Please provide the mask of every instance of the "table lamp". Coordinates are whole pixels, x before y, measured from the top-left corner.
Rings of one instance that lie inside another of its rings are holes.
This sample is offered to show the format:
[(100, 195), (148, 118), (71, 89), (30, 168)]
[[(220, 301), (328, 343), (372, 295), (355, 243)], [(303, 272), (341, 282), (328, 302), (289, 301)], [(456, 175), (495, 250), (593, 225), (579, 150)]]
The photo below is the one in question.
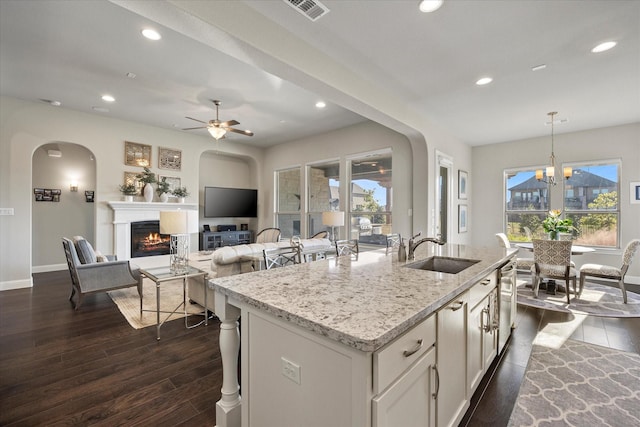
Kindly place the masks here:
[(188, 226), (188, 216), (186, 211), (170, 211), (160, 212), (160, 234), (170, 234), (170, 271), (174, 274), (185, 274), (188, 270), (188, 258), (190, 243), (190, 238)]
[(337, 226), (339, 227), (344, 226), (344, 220), (345, 216), (343, 211), (327, 211), (322, 213), (322, 221), (323, 225), (330, 226), (331, 228), (331, 240), (337, 240), (335, 233), (335, 227)]

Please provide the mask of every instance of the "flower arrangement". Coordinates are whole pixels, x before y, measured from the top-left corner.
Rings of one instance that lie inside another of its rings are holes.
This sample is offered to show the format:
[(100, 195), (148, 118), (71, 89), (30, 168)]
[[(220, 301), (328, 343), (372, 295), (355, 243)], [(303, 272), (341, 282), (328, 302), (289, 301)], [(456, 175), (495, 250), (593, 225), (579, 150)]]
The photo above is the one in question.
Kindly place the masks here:
[(575, 230), (572, 220), (568, 218), (561, 219), (562, 211), (558, 210), (551, 210), (543, 221), (543, 227), (545, 232), (549, 233), (550, 238), (553, 240), (557, 239), (558, 233), (569, 233)]
[(144, 167), (144, 171), (139, 174), (136, 175), (136, 178), (141, 182), (145, 184), (151, 184), (156, 182), (155, 173), (151, 172), (149, 168), (148, 167)]
[(176, 187), (172, 192), (173, 195), (177, 197), (182, 198), (189, 196), (189, 192), (188, 192), (186, 187)]
[(123, 184), (119, 186), (119, 188), (120, 192), (124, 195), (136, 195), (138, 191), (135, 185), (133, 184)]
[(170, 193), (170, 184), (166, 181), (166, 177), (162, 177), (162, 179), (161, 180), (157, 182), (157, 186), (156, 191), (159, 196), (160, 196), (165, 193)]

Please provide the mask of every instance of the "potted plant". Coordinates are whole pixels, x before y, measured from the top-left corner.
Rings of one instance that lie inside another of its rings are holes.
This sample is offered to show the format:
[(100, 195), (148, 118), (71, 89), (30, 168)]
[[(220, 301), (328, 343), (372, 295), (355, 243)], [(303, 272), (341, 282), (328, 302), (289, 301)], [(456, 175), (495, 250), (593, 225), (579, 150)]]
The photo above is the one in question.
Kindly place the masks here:
[(143, 188), (142, 193), (144, 197), (147, 202), (151, 202), (153, 199), (153, 187), (150, 185), (156, 182), (155, 173), (151, 172), (148, 167), (144, 167), (144, 169), (142, 173), (136, 175), (136, 178), (141, 182), (145, 184)]
[(172, 194), (178, 198), (180, 203), (184, 203), (185, 199), (189, 194), (186, 187), (176, 187), (172, 192)]
[(162, 179), (157, 182), (157, 186), (156, 191), (159, 197), (161, 202), (167, 202), (169, 196), (170, 190), (170, 184), (166, 181), (166, 177), (162, 177)]
[(130, 183), (131, 184), (123, 184), (119, 186), (120, 193), (121, 192), (124, 196), (124, 201), (128, 202), (132, 202), (133, 200), (133, 196), (137, 194), (138, 190), (134, 184)]
[(569, 218), (561, 218), (562, 211), (558, 210), (551, 210), (548, 215), (543, 222), (543, 227), (545, 232), (549, 233), (549, 238), (552, 240), (558, 240), (559, 233), (570, 233), (574, 231), (573, 221)]

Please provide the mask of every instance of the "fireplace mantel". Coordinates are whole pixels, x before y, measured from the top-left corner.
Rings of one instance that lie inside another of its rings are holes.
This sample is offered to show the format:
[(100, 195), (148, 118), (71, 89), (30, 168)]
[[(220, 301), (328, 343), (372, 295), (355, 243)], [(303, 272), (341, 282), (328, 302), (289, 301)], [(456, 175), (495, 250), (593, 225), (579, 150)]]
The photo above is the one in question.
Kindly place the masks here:
[(120, 260), (131, 259), (131, 222), (154, 220), (159, 220), (161, 211), (168, 211), (183, 210), (188, 211), (190, 221), (198, 222), (198, 205), (194, 203), (173, 203), (151, 202), (137, 202), (109, 201), (107, 203), (114, 212), (113, 222), (114, 226), (114, 252)]

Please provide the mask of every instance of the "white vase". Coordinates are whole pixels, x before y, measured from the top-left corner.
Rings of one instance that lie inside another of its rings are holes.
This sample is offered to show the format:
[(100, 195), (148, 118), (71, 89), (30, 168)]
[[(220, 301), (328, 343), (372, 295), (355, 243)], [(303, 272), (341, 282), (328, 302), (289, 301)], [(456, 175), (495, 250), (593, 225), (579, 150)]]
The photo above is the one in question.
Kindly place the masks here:
[(150, 183), (146, 183), (143, 189), (143, 195), (146, 202), (150, 202), (153, 200), (153, 196), (154, 192), (152, 185)]
[(185, 203), (185, 197), (178, 197), (178, 203)]
[(124, 196), (124, 201), (127, 202), (133, 202), (133, 195), (124, 195), (123, 198)]
[(162, 203), (166, 203), (168, 201), (169, 195), (166, 193), (162, 193), (160, 196), (160, 200)]

